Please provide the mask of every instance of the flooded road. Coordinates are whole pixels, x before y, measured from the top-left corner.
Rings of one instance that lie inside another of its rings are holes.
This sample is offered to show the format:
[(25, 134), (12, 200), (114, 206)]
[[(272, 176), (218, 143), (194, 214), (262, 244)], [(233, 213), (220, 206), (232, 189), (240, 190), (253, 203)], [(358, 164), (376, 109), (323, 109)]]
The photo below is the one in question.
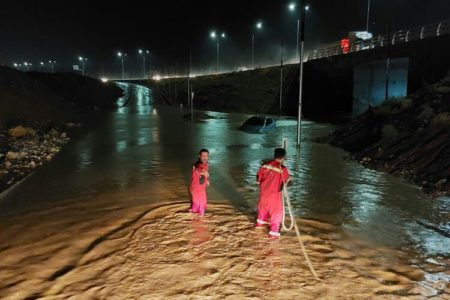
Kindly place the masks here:
[[(300, 159), (295, 150), (296, 120), (280, 120), (276, 131), (263, 135), (253, 135), (238, 131), (237, 127), (249, 116), (211, 112), (198, 114), (193, 122), (182, 117), (187, 112), (152, 105), (151, 90), (131, 85), (126, 87), (129, 98), (128, 105), (99, 119), (97, 128), (88, 134), (74, 140), (52, 161), (0, 197), (0, 299), (66, 299), (72, 296), (95, 299), (240, 298), (295, 298), (301, 295), (306, 299), (327, 298), (422, 298), (450, 299), (450, 238), (445, 233), (450, 232), (450, 198), (430, 199), (417, 188), (392, 176), (367, 169), (348, 159), (343, 151), (314, 141), (333, 130), (329, 124), (305, 123)], [(288, 138), (288, 167), (294, 179), (290, 192), (306, 246), (322, 281), (317, 283), (309, 273), (293, 232), (283, 233), (280, 242), (270, 242), (264, 233), (254, 232), (253, 225), (257, 197), (256, 172), (262, 161), (272, 156), (273, 148), (281, 145), (282, 138)], [(208, 194), (211, 205), (206, 218), (198, 218), (186, 212), (189, 205), (188, 187), (191, 168), (199, 148), (209, 148), (211, 184)]]

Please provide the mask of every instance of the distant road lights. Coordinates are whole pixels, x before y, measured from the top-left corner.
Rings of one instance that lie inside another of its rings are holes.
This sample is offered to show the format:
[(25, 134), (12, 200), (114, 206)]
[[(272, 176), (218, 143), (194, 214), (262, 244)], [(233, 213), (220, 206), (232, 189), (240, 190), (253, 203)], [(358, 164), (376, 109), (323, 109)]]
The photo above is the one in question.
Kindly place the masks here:
[(13, 65), (17, 70), (19, 66), (17, 63), (13, 63)]
[(225, 38), (226, 36), (225, 32), (224, 34), (223, 32), (221, 35), (222, 38)]
[(305, 7), (305, 11), (309, 11), (310, 7), (311, 6), (307, 5)]
[(256, 25), (256, 26), (258, 29), (262, 29), (263, 25), (262, 22), (258, 22)]
[(295, 3), (291, 3), (288, 5), (288, 9), (291, 11), (294, 11), (296, 7)]

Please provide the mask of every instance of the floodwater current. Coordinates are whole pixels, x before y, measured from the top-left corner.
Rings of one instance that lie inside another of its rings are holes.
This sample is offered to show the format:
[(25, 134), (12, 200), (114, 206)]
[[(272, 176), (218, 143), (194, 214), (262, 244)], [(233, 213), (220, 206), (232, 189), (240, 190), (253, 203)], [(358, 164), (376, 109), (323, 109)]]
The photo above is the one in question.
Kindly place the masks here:
[[(123, 86), (129, 98), (128, 105), (99, 118), (96, 129), (71, 141), (55, 159), (0, 196), (0, 298), (11, 299), (371, 299), (450, 299), (450, 238), (445, 233), (450, 231), (450, 198), (433, 199), (411, 184), (387, 174), (367, 169), (349, 159), (344, 151), (316, 141), (333, 130), (333, 125), (304, 121), (300, 154), (295, 149), (296, 121), (288, 118), (278, 119), (276, 130), (266, 134), (250, 134), (236, 130), (248, 115), (211, 112), (196, 112), (194, 119), (185, 118), (186, 111), (152, 104), (152, 90), (132, 84)], [(309, 271), (294, 232), (283, 232), (280, 241), (269, 241), (266, 232), (253, 229), (258, 192), (255, 175), (262, 161), (271, 158), (274, 148), (282, 145), (282, 137), (288, 140), (288, 157), (286, 164), (294, 180), (289, 188), (298, 224), (308, 253), (321, 281), (315, 280)], [(201, 148), (210, 150), (211, 185), (208, 190), (209, 208), (204, 218), (190, 214), (188, 188), (192, 164)]]

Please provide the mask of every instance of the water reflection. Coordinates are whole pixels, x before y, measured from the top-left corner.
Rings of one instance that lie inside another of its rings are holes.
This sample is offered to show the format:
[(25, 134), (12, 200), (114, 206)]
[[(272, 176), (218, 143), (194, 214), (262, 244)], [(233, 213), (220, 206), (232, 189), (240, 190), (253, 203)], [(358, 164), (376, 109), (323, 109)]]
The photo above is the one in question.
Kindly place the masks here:
[[(94, 131), (78, 140), (72, 141), (52, 163), (40, 169), (27, 180), (21, 188), (11, 192), (0, 204), (0, 220), (6, 221), (9, 215), (20, 215), (27, 211), (41, 211), (69, 202), (75, 208), (83, 204), (99, 201), (93, 195), (126, 192), (134, 187), (146, 187), (154, 183), (156, 187), (149, 196), (135, 197), (139, 203), (167, 201), (167, 198), (188, 201), (187, 187), (190, 180), (191, 165), (195, 160), (199, 149), (206, 148), (210, 149), (211, 187), (208, 192), (210, 201), (230, 203), (245, 213), (249, 220), (253, 219), (258, 193), (255, 176), (262, 161), (272, 157), (274, 147), (280, 146), (283, 138), (288, 138), (288, 158), (286, 164), (293, 177), (293, 184), (290, 189), (296, 214), (308, 218), (325, 220), (339, 225), (350, 235), (373, 245), (386, 246), (417, 251), (424, 255), (450, 255), (450, 239), (415, 222), (421, 220), (444, 230), (449, 230), (450, 201), (446, 198), (431, 199), (422, 193), (417, 188), (389, 175), (365, 169), (355, 162), (343, 159), (344, 151), (313, 141), (318, 137), (326, 135), (334, 128), (330, 125), (305, 122), (300, 157), (296, 151), (295, 143), (296, 133), (295, 120), (280, 120), (277, 130), (264, 135), (247, 134), (236, 129), (249, 117), (245, 115), (207, 112), (200, 122), (192, 122), (183, 118), (183, 111), (153, 105), (151, 91), (140, 86), (126, 85), (126, 105), (98, 120), (98, 126)], [(132, 200), (126, 197), (107, 199), (102, 205), (114, 207)], [(160, 190), (168, 190), (169, 194), (156, 192)]]

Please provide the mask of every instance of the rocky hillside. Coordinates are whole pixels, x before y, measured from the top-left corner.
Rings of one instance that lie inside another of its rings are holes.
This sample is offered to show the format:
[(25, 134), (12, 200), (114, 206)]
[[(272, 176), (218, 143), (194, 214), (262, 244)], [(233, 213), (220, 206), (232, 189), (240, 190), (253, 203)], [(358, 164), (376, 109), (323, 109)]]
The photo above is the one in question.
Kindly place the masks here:
[(353, 157), (368, 167), (389, 172), (395, 175), (407, 178), (422, 187), (425, 191), (434, 195), (450, 195), (450, 74), (439, 82), (423, 89), (405, 99), (398, 99), (389, 101), (380, 107), (370, 109), (346, 126), (335, 131), (331, 138), (331, 144), (341, 147), (350, 152)]

